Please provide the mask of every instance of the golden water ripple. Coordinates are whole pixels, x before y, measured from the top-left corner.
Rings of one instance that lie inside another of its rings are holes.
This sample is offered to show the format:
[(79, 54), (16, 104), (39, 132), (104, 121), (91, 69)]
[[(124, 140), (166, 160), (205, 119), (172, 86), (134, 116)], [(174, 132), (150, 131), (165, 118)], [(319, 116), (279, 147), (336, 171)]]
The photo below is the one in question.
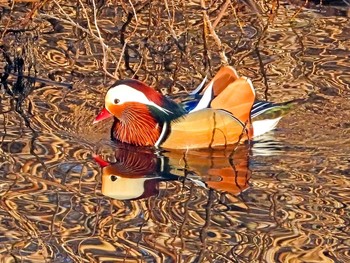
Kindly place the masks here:
[[(1, 87), (0, 103), (0, 261), (51, 262), (349, 262), (350, 184), (349, 177), (350, 151), (349, 53), (350, 45), (348, 39), (349, 21), (347, 17), (326, 16), (311, 10), (302, 10), (299, 15), (291, 19), (299, 7), (283, 3), (273, 22), (262, 36), (267, 17), (263, 14), (252, 16), (249, 7), (237, 4), (237, 10), (229, 9), (215, 29), (222, 42), (229, 63), (237, 68), (239, 73), (252, 78), (258, 97), (263, 99), (266, 86), (260, 62), (267, 78), (269, 100), (282, 101), (298, 98), (308, 98), (308, 102), (282, 120), (277, 130), (266, 139), (254, 143), (252, 151), (248, 153), (251, 173), (247, 171), (247, 183), (238, 196), (198, 184), (221, 179), (213, 170), (203, 171), (195, 164), (209, 160), (215, 170), (227, 162), (227, 153), (219, 152), (206, 153), (196, 152), (188, 167), (191, 172), (185, 179), (185, 159), (181, 152), (166, 155), (178, 164), (178, 180), (159, 181), (157, 194), (138, 200), (117, 200), (104, 196), (101, 191), (101, 170), (92, 158), (92, 154), (100, 154), (111, 161), (116, 161), (115, 146), (109, 139), (109, 121), (93, 126), (92, 121), (103, 105), (104, 94), (113, 81), (101, 70), (103, 53), (99, 40), (66, 21), (58, 21), (69, 17), (87, 29), (86, 16), (80, 8), (68, 1), (59, 1), (62, 8), (58, 13), (57, 1), (48, 1), (47, 6), (37, 12), (27, 27), (39, 25), (36, 32), (23, 32), (16, 34), (5, 34), (4, 44), (9, 46), (11, 57), (20, 55), (22, 49), (26, 64), (32, 63), (40, 78), (59, 82), (37, 83), (22, 104), (22, 114), (15, 111), (16, 100)], [(203, 40), (203, 10), (196, 1), (168, 1), (169, 13), (164, 1), (158, 4), (152, 2), (139, 9), (146, 1), (135, 2), (139, 21), (133, 19), (126, 25), (128, 15), (122, 6), (113, 6), (110, 1), (105, 5), (99, 6), (98, 23), (105, 42), (111, 49), (106, 67), (112, 73), (121, 57), (118, 77), (132, 77), (137, 70), (136, 76), (165, 93), (190, 90), (197, 86), (205, 75), (211, 76), (221, 64), (217, 43), (210, 35), (207, 39), (207, 55)], [(1, 13), (2, 31), (9, 18), (15, 19), (16, 24), (10, 24), (10, 28), (19, 28), (18, 22), (33, 5), (16, 5), (13, 10)], [(222, 2), (214, 0), (208, 8), (208, 13), (213, 22), (219, 14)], [(128, 43), (128, 63), (121, 54), (123, 46), (120, 38), (123, 25)], [(71, 83), (73, 90), (57, 85), (63, 82)], [(12, 87), (17, 76), (11, 76), (8, 86)], [(269, 12), (265, 3), (260, 2), (261, 9)], [(34, 72), (27, 67), (24, 74)], [(172, 22), (176, 23), (172, 31), (169, 26)], [(57, 16), (56, 20), (43, 15)], [(243, 160), (239, 158), (234, 161), (238, 164)], [(1, 68), (6, 62), (1, 60)]]

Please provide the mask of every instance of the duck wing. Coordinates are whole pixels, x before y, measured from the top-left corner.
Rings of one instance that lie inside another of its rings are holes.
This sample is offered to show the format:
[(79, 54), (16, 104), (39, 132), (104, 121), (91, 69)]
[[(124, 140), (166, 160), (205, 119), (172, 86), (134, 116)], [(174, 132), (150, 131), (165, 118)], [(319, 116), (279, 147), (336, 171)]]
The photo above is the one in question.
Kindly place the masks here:
[(247, 138), (245, 131), (245, 125), (230, 113), (224, 110), (218, 109), (207, 108), (188, 114), (183, 117), (171, 122), (170, 127), (167, 132), (168, 135), (163, 142), (159, 143), (162, 148), (169, 149), (184, 149), (205, 148), (209, 148), (219, 146), (224, 146), (236, 143)]
[(213, 96), (215, 97), (219, 95), (223, 90), (225, 90), (228, 85), (235, 81), (239, 78), (239, 76), (237, 72), (233, 67), (229, 66), (224, 66), (220, 68), (220, 69), (214, 77), (210, 82), (204, 89), (204, 91), (209, 88), (211, 83), (213, 83)]
[(255, 100), (255, 91), (251, 81), (245, 77), (240, 77), (240, 78), (231, 83), (217, 96), (210, 102), (210, 107), (214, 109), (221, 109), (229, 112), (243, 123), (250, 123), (250, 113)]

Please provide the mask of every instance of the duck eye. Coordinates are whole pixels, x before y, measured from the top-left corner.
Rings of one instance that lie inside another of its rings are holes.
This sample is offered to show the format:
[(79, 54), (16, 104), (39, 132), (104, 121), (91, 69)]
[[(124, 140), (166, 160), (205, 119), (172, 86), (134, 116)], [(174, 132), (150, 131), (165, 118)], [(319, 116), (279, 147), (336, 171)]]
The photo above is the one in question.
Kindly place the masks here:
[(111, 178), (110, 178), (112, 182), (113, 182), (117, 180), (117, 176), (113, 175), (112, 174)]
[(114, 104), (117, 104), (121, 101), (119, 99), (114, 99)]

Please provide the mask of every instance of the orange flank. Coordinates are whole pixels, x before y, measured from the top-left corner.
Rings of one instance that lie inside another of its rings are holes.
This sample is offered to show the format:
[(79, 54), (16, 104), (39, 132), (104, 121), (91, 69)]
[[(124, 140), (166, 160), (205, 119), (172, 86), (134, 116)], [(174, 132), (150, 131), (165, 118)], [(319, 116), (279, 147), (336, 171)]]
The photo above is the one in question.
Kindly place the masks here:
[(238, 142), (241, 136), (243, 142), (247, 137), (245, 134), (244, 125), (238, 120), (230, 114), (224, 111), (212, 109), (209, 108), (194, 112), (183, 117), (181, 120), (172, 122), (170, 133), (165, 141), (160, 146), (166, 149), (180, 149), (203, 148), (210, 148), (216, 146), (226, 146)]

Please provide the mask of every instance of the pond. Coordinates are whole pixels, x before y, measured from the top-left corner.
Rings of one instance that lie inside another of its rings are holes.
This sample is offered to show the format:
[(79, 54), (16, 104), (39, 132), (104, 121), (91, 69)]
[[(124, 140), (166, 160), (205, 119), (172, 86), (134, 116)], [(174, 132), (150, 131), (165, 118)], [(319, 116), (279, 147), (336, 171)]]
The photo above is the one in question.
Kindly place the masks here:
[[(1, 59), (0, 132), (0, 258), (5, 262), (350, 262), (350, 208), (350, 33), (349, 7), (343, 2), (334, 2), (327, 6), (309, 2), (219, 1), (98, 1), (53, 1), (15, 1), (0, 4)], [(250, 77), (259, 99), (279, 102), (302, 98), (304, 102), (282, 119), (275, 130), (250, 142), (223, 149), (180, 151), (162, 151), (116, 143), (110, 140), (111, 121), (91, 124), (104, 103), (104, 95), (116, 79), (138, 78), (164, 94), (183, 94), (195, 89), (205, 76), (211, 79), (223, 64), (233, 65), (240, 75)]]

